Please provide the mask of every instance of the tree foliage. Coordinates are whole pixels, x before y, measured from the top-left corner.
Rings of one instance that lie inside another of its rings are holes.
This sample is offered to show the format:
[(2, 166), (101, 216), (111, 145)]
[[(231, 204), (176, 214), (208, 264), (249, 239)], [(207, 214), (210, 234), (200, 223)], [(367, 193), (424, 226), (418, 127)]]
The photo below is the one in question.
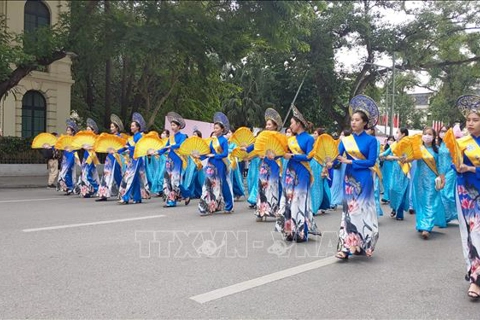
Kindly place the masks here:
[[(127, 122), (132, 112), (141, 112), (151, 127), (158, 130), (163, 126), (164, 115), (172, 109), (188, 118), (210, 121), (214, 111), (224, 110), (235, 126), (263, 126), (263, 111), (273, 105), (285, 118), (299, 85), (304, 82), (295, 104), (314, 125), (338, 131), (348, 126), (348, 101), (357, 94), (366, 93), (383, 105), (385, 101), (385, 85), (391, 83), (391, 68), (377, 66), (389, 60), (395, 51), (396, 60), (395, 111), (411, 126), (422, 126), (422, 115), (413, 109), (413, 100), (405, 93), (419, 83), (415, 71), (427, 72), (432, 80), (425, 86), (434, 89), (430, 112), (435, 119), (446, 121), (459, 118), (453, 102), (460, 95), (472, 92), (479, 76), (480, 44), (480, 1), (452, 1), (422, 2), (415, 7), (410, 2), (377, 0), (339, 1), (172, 1), (99, 0), (99, 1), (70, 1), (70, 14), (64, 16), (58, 26), (38, 30), (36, 35), (15, 35), (4, 31), (0, 36), (0, 95), (4, 95), (32, 70), (62, 57), (70, 50), (74, 53), (72, 108), (83, 117), (89, 116), (106, 126), (111, 112), (117, 113)], [(402, 23), (393, 23), (389, 17), (403, 15), (408, 18)]]

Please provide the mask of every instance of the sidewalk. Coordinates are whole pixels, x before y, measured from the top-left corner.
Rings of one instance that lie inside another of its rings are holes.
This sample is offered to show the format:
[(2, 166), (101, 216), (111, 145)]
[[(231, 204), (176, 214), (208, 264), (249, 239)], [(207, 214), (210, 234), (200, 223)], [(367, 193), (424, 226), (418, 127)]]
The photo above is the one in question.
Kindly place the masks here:
[(46, 188), (47, 184), (48, 176), (0, 176), (0, 189), (28, 188)]

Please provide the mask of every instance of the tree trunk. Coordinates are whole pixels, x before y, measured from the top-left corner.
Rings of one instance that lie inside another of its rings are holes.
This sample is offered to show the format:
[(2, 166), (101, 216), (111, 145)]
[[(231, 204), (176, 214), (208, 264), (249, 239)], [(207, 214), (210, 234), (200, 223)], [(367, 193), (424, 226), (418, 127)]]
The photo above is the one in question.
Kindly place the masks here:
[(86, 82), (87, 88), (86, 97), (86, 103), (90, 112), (92, 112), (94, 103), (94, 95), (93, 82), (92, 78), (93, 78), (91, 74), (88, 74), (87, 77)]
[[(107, 57), (105, 64), (105, 89), (104, 122), (104, 126), (108, 129), (110, 124), (111, 104), (111, 57)], [(108, 16), (110, 13), (110, 4), (109, 0), (104, 0), (105, 7), (104, 12), (105, 16)], [(105, 45), (108, 46), (109, 42), (110, 33), (106, 24), (105, 29)], [(107, 21), (109, 19), (104, 19)]]

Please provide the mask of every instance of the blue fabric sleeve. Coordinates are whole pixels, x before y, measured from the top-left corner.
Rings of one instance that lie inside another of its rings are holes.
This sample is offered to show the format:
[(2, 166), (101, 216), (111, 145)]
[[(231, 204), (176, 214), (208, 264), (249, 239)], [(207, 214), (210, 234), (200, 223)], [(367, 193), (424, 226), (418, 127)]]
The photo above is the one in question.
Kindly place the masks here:
[(246, 152), (249, 153), (253, 151), (254, 149), (254, 144), (249, 145), (251, 146), (246, 147)]
[(388, 148), (388, 149), (384, 151), (384, 152), (380, 154), (380, 156), (385, 157), (392, 154), (392, 148)]

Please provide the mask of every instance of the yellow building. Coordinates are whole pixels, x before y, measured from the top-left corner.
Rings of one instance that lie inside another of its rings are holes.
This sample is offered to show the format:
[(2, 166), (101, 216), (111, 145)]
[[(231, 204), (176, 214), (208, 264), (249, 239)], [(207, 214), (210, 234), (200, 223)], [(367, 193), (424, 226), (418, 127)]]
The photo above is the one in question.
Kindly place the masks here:
[[(70, 116), (71, 87), (74, 82), (71, 75), (71, 61), (68, 56), (53, 63), (43, 71), (34, 71), (26, 77), (14, 88), (9, 93), (0, 103), (0, 128), (5, 136), (31, 137), (40, 132), (63, 132), (65, 128), (65, 120)], [(9, 32), (21, 33), (25, 30), (29, 31), (48, 24), (52, 26), (58, 22), (61, 13), (69, 9), (67, 1), (59, 0), (34, 0), (22, 1), (0, 0), (0, 14), (6, 18), (6, 25)]]

